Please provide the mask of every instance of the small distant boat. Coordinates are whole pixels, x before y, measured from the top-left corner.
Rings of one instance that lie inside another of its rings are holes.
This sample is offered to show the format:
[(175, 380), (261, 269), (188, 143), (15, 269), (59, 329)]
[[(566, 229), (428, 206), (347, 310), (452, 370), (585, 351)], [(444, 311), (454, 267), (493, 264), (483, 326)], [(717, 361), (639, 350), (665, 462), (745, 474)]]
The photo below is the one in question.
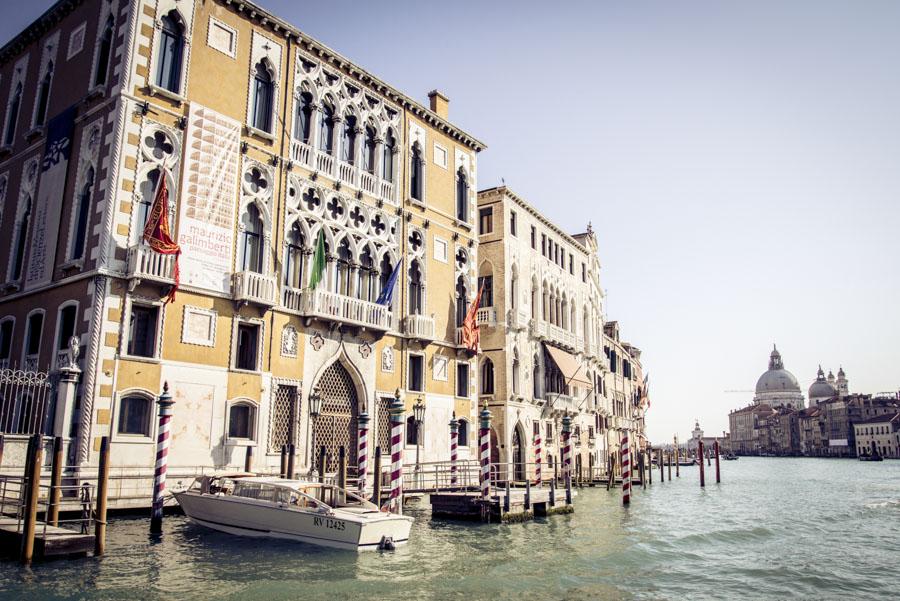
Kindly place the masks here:
[(392, 549), (408, 542), (413, 518), (380, 511), (376, 505), (338, 486), (304, 481), (242, 475), (198, 477), (187, 490), (173, 493), (187, 516), (194, 522), (219, 531), (245, 536), (290, 539), (327, 547), (350, 550)]
[(738, 458), (738, 456), (733, 453), (726, 453), (722, 455), (722, 458), (727, 461), (731, 461), (739, 459)]
[(858, 457), (859, 461), (883, 461), (883, 457), (879, 454), (874, 454), (872, 455), (861, 455)]

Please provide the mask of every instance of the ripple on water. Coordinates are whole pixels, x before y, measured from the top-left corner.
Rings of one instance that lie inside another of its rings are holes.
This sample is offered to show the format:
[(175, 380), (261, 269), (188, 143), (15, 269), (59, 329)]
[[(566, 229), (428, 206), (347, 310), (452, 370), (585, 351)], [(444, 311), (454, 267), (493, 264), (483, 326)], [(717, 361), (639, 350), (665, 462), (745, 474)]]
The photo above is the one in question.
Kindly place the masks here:
[(631, 508), (621, 507), (620, 492), (600, 488), (579, 490), (576, 513), (517, 525), (460, 524), (430, 520), (427, 504), (409, 511), (416, 518), (412, 543), (391, 553), (347, 553), (287, 542), (239, 538), (197, 527), (182, 517), (167, 517), (162, 541), (150, 541), (145, 519), (115, 518), (109, 528), (108, 554), (104, 558), (52, 563), (25, 569), (8, 562), (0, 570), (0, 599), (125, 599), (129, 601), (164, 599), (348, 599), (352, 598), (527, 601), (533, 599), (801, 599), (894, 598), (900, 579), (893, 568), (900, 551), (900, 462), (883, 462), (881, 472), (860, 471), (856, 461), (745, 458), (723, 466), (723, 485), (698, 489), (697, 474), (685, 468), (681, 478), (634, 491)]

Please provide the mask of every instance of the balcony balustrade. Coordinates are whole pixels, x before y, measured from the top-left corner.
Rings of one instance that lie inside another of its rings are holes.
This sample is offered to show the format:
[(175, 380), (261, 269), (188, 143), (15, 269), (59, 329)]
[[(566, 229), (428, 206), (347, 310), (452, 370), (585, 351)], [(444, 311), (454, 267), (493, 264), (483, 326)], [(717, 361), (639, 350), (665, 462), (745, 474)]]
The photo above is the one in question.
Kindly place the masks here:
[(355, 188), (358, 187), (358, 171), (354, 165), (342, 161), (338, 161), (338, 177), (342, 183), (346, 184)]
[(309, 169), (315, 169), (315, 165), (313, 159), (315, 152), (312, 147), (298, 140), (292, 140), (290, 151), (291, 160)]
[(285, 308), (306, 317), (316, 318), (328, 321), (335, 321), (346, 324), (381, 331), (387, 331), (393, 328), (393, 315), (387, 306), (382, 305), (342, 295), (324, 290), (316, 290), (285, 288), (283, 296), (283, 304)]
[(435, 323), (434, 316), (416, 315), (409, 315), (404, 320), (403, 332), (409, 337), (417, 339), (421, 341), (433, 341), (435, 338)]
[(546, 397), (547, 405), (552, 412), (575, 414), (579, 412), (579, 400), (569, 395), (558, 393), (546, 393)]
[(476, 322), (481, 325), (492, 327), (496, 325), (497, 321), (496, 314), (497, 316), (496, 310), (492, 307), (484, 307), (478, 309), (476, 313)]
[(144, 244), (138, 244), (128, 248), (127, 261), (127, 278), (134, 280), (131, 286), (132, 290), (141, 280), (148, 280), (156, 282), (170, 284), (174, 284), (174, 272), (175, 256), (161, 254), (154, 251), (148, 246)]
[(344, 161), (338, 160), (335, 156), (314, 148), (306, 143), (293, 139), (290, 146), (290, 157), (292, 161), (350, 187), (360, 190), (376, 198), (392, 204), (396, 204), (394, 198), (394, 184)]
[(243, 271), (232, 274), (232, 287), (233, 299), (240, 303), (252, 303), (267, 307), (271, 307), (276, 304), (277, 296), (277, 284), (274, 277), (250, 271)]

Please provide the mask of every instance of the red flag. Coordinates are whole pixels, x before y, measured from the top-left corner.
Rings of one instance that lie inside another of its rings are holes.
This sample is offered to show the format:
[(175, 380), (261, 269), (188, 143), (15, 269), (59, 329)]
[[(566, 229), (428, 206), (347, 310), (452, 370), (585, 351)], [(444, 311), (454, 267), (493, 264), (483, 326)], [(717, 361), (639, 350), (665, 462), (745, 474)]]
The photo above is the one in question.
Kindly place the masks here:
[(477, 323), (476, 314), (479, 307), (484, 287), (483, 283), (472, 305), (470, 306), (463, 323), (462, 341), (467, 350), (473, 353), (477, 353), (480, 341), (480, 329)]
[(172, 239), (168, 216), (169, 200), (169, 195), (167, 187), (166, 173), (164, 169), (160, 175), (160, 181), (143, 232), (143, 239), (153, 251), (166, 255), (175, 255), (173, 274), (174, 284), (167, 296), (167, 302), (173, 301), (179, 285), (179, 267), (178, 262), (181, 251), (180, 246)]

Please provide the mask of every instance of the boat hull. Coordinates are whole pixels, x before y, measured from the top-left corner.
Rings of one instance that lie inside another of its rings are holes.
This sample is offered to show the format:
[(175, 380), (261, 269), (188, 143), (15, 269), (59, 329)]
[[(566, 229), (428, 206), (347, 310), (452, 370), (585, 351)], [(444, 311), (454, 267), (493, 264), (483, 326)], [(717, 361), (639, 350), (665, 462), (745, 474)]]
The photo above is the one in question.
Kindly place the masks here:
[(384, 537), (390, 537), (396, 547), (408, 542), (412, 519), (388, 514), (381, 517), (363, 519), (358, 516), (339, 511), (332, 515), (257, 502), (253, 500), (226, 496), (205, 495), (182, 492), (175, 496), (188, 518), (201, 525), (230, 534), (261, 538), (272, 538), (298, 541), (325, 547), (356, 551), (378, 549)]

